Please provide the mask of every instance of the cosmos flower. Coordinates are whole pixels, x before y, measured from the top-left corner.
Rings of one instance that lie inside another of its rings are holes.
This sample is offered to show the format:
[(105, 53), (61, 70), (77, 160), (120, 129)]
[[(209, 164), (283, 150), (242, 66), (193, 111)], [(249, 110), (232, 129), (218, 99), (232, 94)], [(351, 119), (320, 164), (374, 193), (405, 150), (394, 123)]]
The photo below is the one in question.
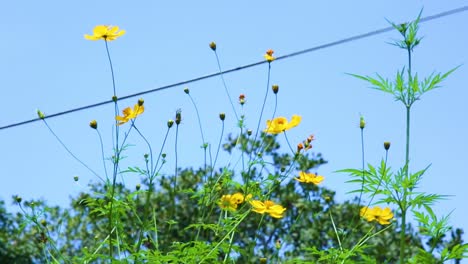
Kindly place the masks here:
[(274, 51), (271, 49), (269, 49), (269, 51), (268, 49), (264, 55), (264, 58), (269, 62), (271, 62), (275, 60), (276, 59), (273, 55)]
[(282, 206), (274, 203), (273, 201), (269, 200), (262, 202), (258, 200), (253, 200), (249, 202), (252, 206), (253, 207), (252, 211), (262, 214), (266, 213), (275, 218), (283, 218), (285, 210), (287, 209)]
[(272, 120), (267, 120), (267, 128), (263, 131), (266, 133), (274, 134), (278, 134), (297, 126), (301, 121), (302, 117), (298, 115), (293, 115), (290, 122), (284, 117), (278, 117)]
[(238, 193), (233, 194), (223, 195), (218, 203), (221, 209), (226, 210), (231, 210), (233, 211), (237, 209), (238, 205), (244, 202), (245, 198), (243, 194), (238, 192)]
[(361, 208), (360, 212), (360, 216), (364, 218), (369, 222), (376, 221), (380, 224), (382, 225), (386, 225), (390, 224), (390, 221), (393, 217), (394, 216), (389, 207), (387, 207), (383, 209), (378, 206), (373, 207), (375, 208), (363, 207)]
[(135, 104), (133, 109), (130, 107), (128, 107), (122, 110), (123, 116), (117, 116), (114, 118), (118, 121), (119, 121), (118, 125), (121, 125), (126, 123), (132, 119), (136, 118), (138, 116), (144, 112), (144, 106), (137, 103), (138, 104)]
[(118, 26), (106, 25), (97, 25), (93, 30), (93, 35), (84, 34), (85, 39), (94, 41), (99, 40), (112, 41), (125, 34), (126, 30), (120, 30), (119, 32), (119, 28)]
[(296, 180), (303, 183), (312, 183), (316, 185), (320, 183), (324, 180), (324, 177), (313, 173), (308, 173), (301, 171), (299, 173), (299, 178), (293, 178)]

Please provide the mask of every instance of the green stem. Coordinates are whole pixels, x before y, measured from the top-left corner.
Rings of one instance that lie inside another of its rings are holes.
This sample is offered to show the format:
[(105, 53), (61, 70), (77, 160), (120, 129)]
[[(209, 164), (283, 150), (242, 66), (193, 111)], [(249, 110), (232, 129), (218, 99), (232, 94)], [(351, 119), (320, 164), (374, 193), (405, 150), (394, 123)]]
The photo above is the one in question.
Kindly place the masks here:
[(217, 53), (216, 50), (214, 52), (216, 57), (218, 68), (220, 75), (225, 91), (230, 103), (237, 121), (239, 121), (239, 119), (235, 108), (233, 103), (228, 89), (226, 84), (220, 63), (220, 61)]

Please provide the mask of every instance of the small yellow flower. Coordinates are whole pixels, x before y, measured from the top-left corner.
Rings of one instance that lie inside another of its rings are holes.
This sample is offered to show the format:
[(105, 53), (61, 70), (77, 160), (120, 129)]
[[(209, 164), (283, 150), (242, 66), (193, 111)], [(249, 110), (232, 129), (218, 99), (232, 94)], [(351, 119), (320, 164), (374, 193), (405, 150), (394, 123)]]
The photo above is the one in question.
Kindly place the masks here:
[(285, 210), (287, 209), (282, 206), (274, 203), (273, 201), (269, 200), (262, 202), (258, 200), (253, 200), (249, 202), (252, 206), (253, 207), (252, 211), (262, 214), (266, 213), (275, 218), (283, 218)]
[(134, 108), (128, 107), (124, 109), (123, 108), (122, 114), (123, 112), (123, 116), (117, 116), (114, 118), (118, 121), (119, 121), (118, 125), (121, 125), (126, 123), (132, 119), (136, 118), (136, 117), (144, 112), (144, 107), (143, 105), (135, 104)]
[(378, 206), (373, 207), (375, 208), (363, 207), (361, 208), (360, 213), (361, 217), (365, 218), (368, 222), (377, 221), (378, 223), (382, 225), (386, 225), (390, 224), (390, 221), (393, 217), (394, 216), (389, 207), (387, 207), (383, 209)]
[(94, 41), (99, 40), (112, 41), (125, 34), (126, 30), (120, 30), (119, 32), (119, 28), (118, 26), (106, 25), (97, 25), (93, 30), (93, 35), (84, 34), (85, 39)]
[(324, 180), (324, 177), (313, 173), (308, 173), (300, 171), (299, 174), (299, 178), (293, 178), (296, 180), (300, 182), (307, 183), (312, 183), (316, 185), (320, 183)]
[(264, 58), (269, 62), (271, 62), (275, 60), (276, 59), (273, 55), (274, 51), (271, 49), (269, 49), (269, 51), (268, 49), (264, 55)]
[(241, 193), (234, 193), (236, 194), (228, 195), (223, 195), (218, 203), (219, 206), (224, 210), (236, 210), (239, 204), (243, 203), (245, 199), (243, 194)]
[(278, 134), (297, 126), (301, 121), (302, 117), (298, 115), (293, 115), (290, 122), (284, 117), (279, 117), (272, 120), (267, 120), (267, 128), (263, 131), (266, 133), (274, 134)]

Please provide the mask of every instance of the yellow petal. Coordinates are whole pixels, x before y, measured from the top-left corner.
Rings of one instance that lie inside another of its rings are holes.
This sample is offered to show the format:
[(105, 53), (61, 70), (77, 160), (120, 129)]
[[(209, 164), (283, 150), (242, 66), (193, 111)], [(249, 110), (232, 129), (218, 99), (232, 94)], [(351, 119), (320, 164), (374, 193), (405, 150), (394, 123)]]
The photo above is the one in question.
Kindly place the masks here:
[(297, 115), (293, 115), (291, 121), (288, 126), (288, 129), (295, 127), (301, 122), (302, 118), (301, 116)]

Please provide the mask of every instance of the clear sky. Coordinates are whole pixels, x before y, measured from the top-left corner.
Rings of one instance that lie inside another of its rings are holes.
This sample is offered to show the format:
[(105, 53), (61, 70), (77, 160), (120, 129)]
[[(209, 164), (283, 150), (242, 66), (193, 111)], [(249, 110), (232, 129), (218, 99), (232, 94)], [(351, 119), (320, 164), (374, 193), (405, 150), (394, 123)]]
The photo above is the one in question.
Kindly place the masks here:
[[(122, 96), (216, 72), (216, 60), (207, 43), (216, 41), (222, 66), (227, 69), (262, 60), (264, 52), (271, 47), (278, 56), (389, 26), (385, 19), (397, 22), (412, 20), (424, 8), (423, 17), (467, 5), (466, 1), (293, 1), (287, 3), (278, 1), (83, 1), (4, 1), (0, 6), (0, 31), (3, 35), (0, 47), (1, 126), (37, 117), (35, 110), (40, 108), (46, 115), (110, 99), (112, 87), (104, 43), (87, 41), (82, 37), (98, 24), (114, 24), (127, 31), (126, 35), (109, 45), (114, 64), (118, 95)], [(337, 191), (338, 200), (353, 198), (348, 192), (354, 187), (346, 183), (349, 176), (333, 172), (344, 168), (361, 167), (359, 116), (363, 115), (368, 123), (365, 132), (366, 162), (377, 164), (384, 156), (383, 141), (392, 141), (388, 165), (397, 169), (404, 163), (404, 106), (387, 95), (368, 88), (369, 85), (346, 74), (351, 73), (391, 77), (406, 64), (406, 52), (387, 44), (400, 36), (394, 31), (272, 63), (271, 82), (280, 85), (278, 115), (289, 117), (293, 114), (303, 115), (303, 123), (287, 135), (291, 141), (298, 142), (311, 133), (316, 135), (313, 151), (320, 152), (329, 163), (319, 168), (318, 172), (326, 177), (324, 186)], [(411, 148), (411, 167), (418, 170), (432, 164), (422, 183), (420, 191), (450, 195), (449, 199), (436, 205), (435, 210), (440, 216), (452, 212), (451, 223), (468, 231), (467, 185), (466, 167), (468, 163), (467, 88), (467, 35), (468, 13), (465, 12), (420, 24), (420, 35), (424, 37), (413, 58), (413, 69), (423, 76), (463, 65), (443, 83), (443, 87), (427, 94), (413, 106)], [(52, 205), (67, 205), (70, 197), (85, 189), (87, 182), (98, 180), (66, 153), (40, 121), (15, 128), (0, 130), (0, 198), (11, 202), (11, 196), (17, 194), (25, 198), (44, 198)], [(183, 92), (183, 86), (143, 96), (147, 110), (137, 124), (158, 151), (166, 130), (166, 123), (180, 107), (184, 120), (180, 129), (179, 166), (202, 166), (203, 157), (196, 115), (188, 98)], [(102, 172), (98, 136), (87, 126), (90, 120), (97, 119), (105, 141), (106, 153), (111, 153), (113, 106), (107, 105), (51, 119), (47, 121), (72, 151), (95, 170)], [(219, 112), (226, 112), (226, 130), (235, 133), (236, 122), (219, 77), (187, 85), (199, 108), (207, 141), (216, 146), (220, 133)], [(226, 75), (226, 81), (234, 100), (241, 92), (246, 95), (247, 126), (255, 129), (266, 85), (267, 65), (263, 65)], [(146, 151), (144, 142), (134, 133), (130, 140), (135, 146), (128, 151), (127, 165), (143, 165), (141, 155)], [(168, 152), (167, 174), (173, 172), (173, 142)], [(134, 175), (127, 175), (125, 181), (131, 186), (140, 180)], [(265, 117), (272, 113), (274, 99), (269, 97)], [(120, 102), (121, 108), (136, 103), (135, 98)], [(230, 157), (224, 156), (217, 164), (226, 164)], [(72, 180), (75, 174), (80, 177), (79, 185)]]

